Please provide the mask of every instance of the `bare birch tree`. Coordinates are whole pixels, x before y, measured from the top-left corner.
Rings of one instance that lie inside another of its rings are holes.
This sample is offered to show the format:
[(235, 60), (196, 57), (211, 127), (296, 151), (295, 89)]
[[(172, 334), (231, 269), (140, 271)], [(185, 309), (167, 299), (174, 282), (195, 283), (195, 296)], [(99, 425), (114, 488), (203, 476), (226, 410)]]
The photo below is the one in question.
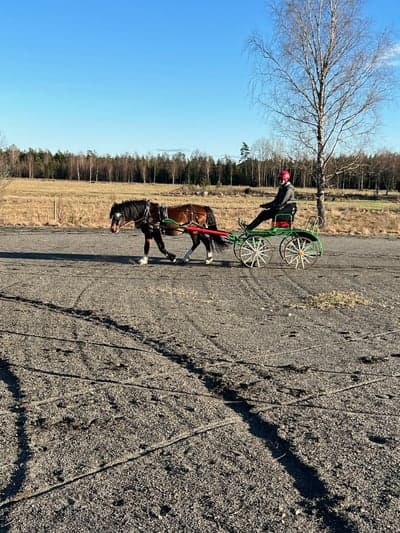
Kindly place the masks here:
[(328, 163), (337, 150), (349, 150), (376, 130), (378, 106), (389, 96), (393, 71), (386, 58), (392, 44), (388, 34), (375, 35), (371, 23), (362, 13), (363, 0), (272, 0), (270, 7), (273, 25), (273, 33), (269, 41), (259, 34), (252, 34), (249, 40), (249, 50), (255, 61), (255, 71), (253, 88), (256, 102), (262, 105), (265, 111), (271, 111), (276, 120), (279, 131), (292, 140), (297, 149), (304, 148), (315, 162), (315, 179), (317, 190), (317, 211), (324, 225), (326, 220), (324, 196), (328, 178)]
[(0, 180), (3, 180), (8, 177), (9, 171), (8, 166), (7, 154), (3, 151), (6, 145), (5, 137), (0, 130)]
[(3, 151), (6, 145), (5, 137), (0, 130), (0, 205), (4, 199), (5, 191), (9, 183), (8, 176), (9, 178), (9, 167), (7, 154)]

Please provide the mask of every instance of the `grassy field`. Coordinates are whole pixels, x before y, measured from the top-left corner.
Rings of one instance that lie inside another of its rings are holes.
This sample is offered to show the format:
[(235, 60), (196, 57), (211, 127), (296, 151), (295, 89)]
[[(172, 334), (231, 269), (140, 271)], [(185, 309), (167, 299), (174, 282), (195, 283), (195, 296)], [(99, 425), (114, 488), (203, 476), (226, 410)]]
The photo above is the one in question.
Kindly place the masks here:
[[(130, 199), (139, 199), (146, 198), (167, 206), (185, 203), (199, 203), (211, 206), (215, 213), (219, 228), (228, 230), (237, 229), (239, 218), (249, 222), (259, 211), (259, 204), (272, 199), (277, 190), (271, 188), (253, 189), (246, 194), (246, 187), (210, 187), (205, 191), (199, 188), (177, 185), (144, 184), (136, 183), (94, 183), (56, 180), (2, 179), (0, 183), (0, 225), (80, 227), (105, 228), (109, 226), (109, 211), (112, 203)], [(388, 198), (383, 192), (378, 199), (373, 199), (373, 192), (369, 191), (357, 200), (349, 199), (351, 191), (329, 191), (326, 202), (327, 222), (324, 232), (341, 234), (378, 235), (396, 236), (400, 234), (400, 202), (399, 195)], [(296, 218), (296, 226), (303, 227), (310, 216), (315, 215), (315, 190), (297, 189), (298, 197), (298, 212)]]

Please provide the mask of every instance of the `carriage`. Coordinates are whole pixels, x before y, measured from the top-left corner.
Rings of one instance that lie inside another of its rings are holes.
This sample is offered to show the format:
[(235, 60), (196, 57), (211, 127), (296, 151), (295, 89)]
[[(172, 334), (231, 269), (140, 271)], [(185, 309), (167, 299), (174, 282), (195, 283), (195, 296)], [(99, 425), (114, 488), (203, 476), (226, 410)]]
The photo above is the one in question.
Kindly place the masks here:
[(296, 269), (305, 269), (311, 267), (323, 253), (323, 247), (319, 234), (320, 218), (315, 216), (309, 218), (305, 228), (298, 228), (293, 225), (293, 217), (287, 214), (275, 215), (270, 228), (247, 230), (245, 224), (239, 221), (240, 230), (230, 232), (223, 230), (214, 230), (192, 223), (182, 225), (167, 216), (162, 222), (166, 224), (174, 224), (184, 232), (193, 233), (202, 233), (208, 235), (217, 235), (222, 237), (232, 244), (235, 256), (245, 266), (251, 268), (268, 266), (273, 256), (274, 248), (272, 242), (273, 238), (280, 238), (278, 248), (280, 257), (287, 265)]
[(183, 233), (189, 234), (192, 240), (192, 246), (184, 255), (183, 262), (187, 263), (195, 249), (202, 243), (206, 249), (206, 265), (213, 261), (213, 249), (222, 250), (231, 243), (235, 255), (243, 265), (250, 268), (267, 266), (271, 260), (273, 253), (272, 239), (279, 238), (279, 255), (287, 265), (296, 269), (305, 269), (313, 265), (322, 254), (323, 250), (321, 241), (318, 234), (319, 218), (311, 216), (305, 228), (294, 227), (292, 216), (286, 213), (276, 214), (270, 228), (247, 230), (245, 224), (239, 222), (239, 230), (230, 232), (218, 229), (213, 211), (210, 207), (196, 204), (187, 204), (168, 207), (146, 200), (129, 200), (121, 203), (114, 203), (110, 211), (111, 229), (112, 233), (118, 233), (121, 227), (132, 221), (145, 234), (144, 256), (139, 261), (140, 265), (147, 265), (151, 240), (156, 240), (159, 250), (172, 262), (176, 262), (176, 255), (166, 249), (163, 239), (163, 235), (177, 236)]

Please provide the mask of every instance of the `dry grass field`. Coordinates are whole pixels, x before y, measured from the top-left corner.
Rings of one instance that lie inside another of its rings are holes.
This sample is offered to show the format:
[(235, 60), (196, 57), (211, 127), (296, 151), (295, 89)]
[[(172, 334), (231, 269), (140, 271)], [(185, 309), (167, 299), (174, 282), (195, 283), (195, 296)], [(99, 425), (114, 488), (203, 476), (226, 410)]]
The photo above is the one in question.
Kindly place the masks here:
[[(94, 183), (56, 180), (24, 179), (13, 178), (0, 180), (0, 224), (5, 225), (79, 227), (103, 228), (109, 225), (108, 215), (112, 203), (130, 199), (139, 199), (146, 198), (167, 206), (185, 203), (199, 203), (211, 206), (215, 212), (219, 228), (231, 230), (238, 228), (238, 218), (249, 222), (259, 211), (259, 204), (273, 198), (276, 189), (252, 189), (250, 194), (245, 192), (245, 187), (208, 187), (206, 191), (200, 188), (176, 185), (129, 183)], [(400, 195), (392, 195), (389, 199), (382, 191), (380, 200), (374, 199), (371, 190), (360, 199), (350, 201), (342, 191), (329, 191), (326, 202), (327, 222), (324, 232), (334, 234), (370, 235), (393, 236), (400, 234)], [(302, 227), (310, 216), (315, 214), (315, 190), (298, 189), (298, 211), (295, 226)]]

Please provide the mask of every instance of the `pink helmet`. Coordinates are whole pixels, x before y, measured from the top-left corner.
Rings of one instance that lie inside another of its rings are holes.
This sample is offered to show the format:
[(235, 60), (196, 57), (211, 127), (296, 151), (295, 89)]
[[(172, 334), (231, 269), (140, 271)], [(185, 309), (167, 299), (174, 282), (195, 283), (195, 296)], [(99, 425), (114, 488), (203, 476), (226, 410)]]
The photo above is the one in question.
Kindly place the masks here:
[(290, 174), (288, 170), (282, 170), (280, 173), (280, 181), (284, 183), (285, 183), (291, 179)]

